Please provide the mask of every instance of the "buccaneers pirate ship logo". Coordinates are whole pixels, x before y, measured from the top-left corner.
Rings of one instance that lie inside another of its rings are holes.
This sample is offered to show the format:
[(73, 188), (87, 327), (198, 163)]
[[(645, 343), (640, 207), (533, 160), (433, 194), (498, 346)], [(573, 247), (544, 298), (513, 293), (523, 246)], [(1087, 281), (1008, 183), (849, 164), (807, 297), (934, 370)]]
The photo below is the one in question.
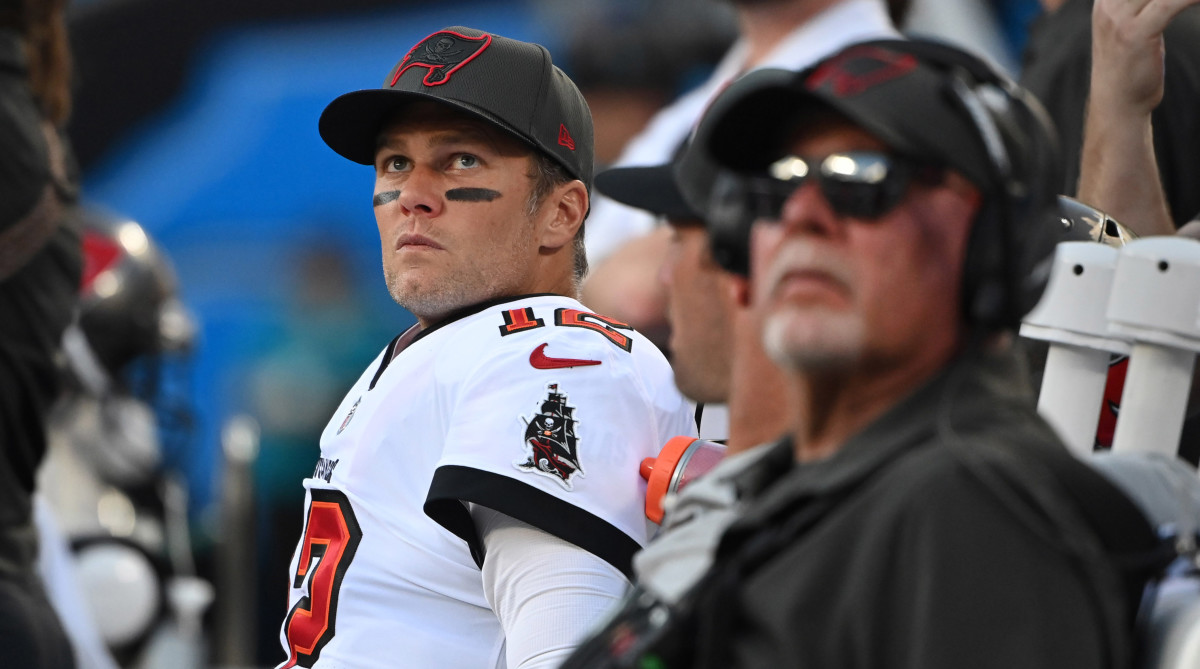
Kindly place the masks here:
[(542, 400), (540, 412), (529, 418), (523, 418), (527, 424), (524, 436), (527, 455), (526, 459), (514, 461), (514, 465), (520, 470), (540, 474), (554, 479), (567, 490), (573, 489), (573, 476), (586, 476), (579, 460), (577, 445), (578, 439), (574, 429), (577, 421), (573, 418), (574, 407), (568, 406), (566, 394), (558, 392), (558, 384), (549, 384), (547, 398)]
[(391, 81), (390, 86), (394, 87), (404, 72), (413, 67), (422, 67), (428, 69), (421, 82), (428, 86), (440, 85), (448, 82), (452, 74), (484, 51), (491, 43), (491, 36), (487, 34), (471, 37), (450, 31), (440, 31), (427, 37), (419, 43), (406, 55)]

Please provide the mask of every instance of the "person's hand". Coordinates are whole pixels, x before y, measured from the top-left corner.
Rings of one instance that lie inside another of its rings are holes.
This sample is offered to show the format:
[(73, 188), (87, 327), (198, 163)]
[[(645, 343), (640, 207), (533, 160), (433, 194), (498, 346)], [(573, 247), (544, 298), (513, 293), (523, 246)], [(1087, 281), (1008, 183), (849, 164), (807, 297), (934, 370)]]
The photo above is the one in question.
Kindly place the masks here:
[(1134, 115), (1148, 115), (1162, 100), (1164, 84), (1164, 49), (1163, 32), (1170, 21), (1186, 7), (1197, 4), (1200, 0), (1095, 0), (1093, 11), (1092, 50), (1093, 61), (1091, 94), (1097, 103), (1114, 106), (1112, 112)]
[(1161, 183), (1155, 152), (1152, 113), (1162, 100), (1164, 89), (1164, 29), (1179, 12), (1200, 0), (1095, 0), (1092, 19), (1092, 59), (1090, 96), (1086, 110), (1078, 198), (1109, 213), (1140, 236), (1173, 234), (1175, 226)]

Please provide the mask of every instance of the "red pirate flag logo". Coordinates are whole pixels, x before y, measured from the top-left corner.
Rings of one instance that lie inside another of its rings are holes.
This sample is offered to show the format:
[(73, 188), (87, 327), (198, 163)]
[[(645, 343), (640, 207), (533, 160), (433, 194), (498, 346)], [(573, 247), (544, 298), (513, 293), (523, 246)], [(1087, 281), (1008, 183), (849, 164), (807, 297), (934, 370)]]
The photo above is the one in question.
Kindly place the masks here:
[(440, 85), (448, 82), (453, 74), (484, 51), (490, 44), (492, 39), (490, 35), (484, 34), (478, 37), (471, 37), (450, 31), (441, 31), (432, 34), (414, 46), (401, 62), (390, 84), (393, 88), (404, 72), (413, 67), (423, 67), (428, 69), (422, 81), (426, 86)]
[(578, 438), (575, 431), (574, 407), (568, 406), (566, 395), (558, 392), (558, 384), (549, 384), (547, 398), (542, 400), (540, 412), (526, 420), (525, 440), (527, 456), (524, 460), (518, 460), (513, 463), (520, 470), (540, 474), (554, 479), (567, 490), (574, 488), (572, 480), (575, 475), (585, 476), (579, 458), (577, 447)]

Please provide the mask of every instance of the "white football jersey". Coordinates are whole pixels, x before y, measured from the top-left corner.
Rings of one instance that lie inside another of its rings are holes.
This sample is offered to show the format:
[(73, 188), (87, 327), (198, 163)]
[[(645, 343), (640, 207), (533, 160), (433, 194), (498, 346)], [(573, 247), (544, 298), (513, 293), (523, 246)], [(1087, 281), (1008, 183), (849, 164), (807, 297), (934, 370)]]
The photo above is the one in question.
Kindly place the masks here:
[(632, 554), (647, 542), (654, 528), (644, 516), (645, 485), (638, 465), (674, 435), (695, 434), (694, 407), (677, 393), (668, 362), (650, 342), (624, 324), (590, 313), (580, 302), (560, 296), (538, 294), (488, 303), (421, 333), (404, 346), (405, 335), (392, 342), (351, 389), (321, 436), (321, 457), (306, 487), (305, 529), (291, 565), (289, 611), (280, 634), (288, 659), (279, 667), (358, 668), (426, 667), (476, 669), (503, 666), (504, 633), (484, 597), (480, 567), (482, 551), (465, 503), (488, 506), (582, 547), (630, 575)]

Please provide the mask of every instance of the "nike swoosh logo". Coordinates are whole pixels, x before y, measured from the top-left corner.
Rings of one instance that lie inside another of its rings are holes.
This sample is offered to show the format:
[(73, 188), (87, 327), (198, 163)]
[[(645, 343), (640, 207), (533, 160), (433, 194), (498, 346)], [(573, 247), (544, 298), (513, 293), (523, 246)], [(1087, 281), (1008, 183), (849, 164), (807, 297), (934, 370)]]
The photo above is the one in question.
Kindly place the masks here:
[(537, 369), (556, 369), (583, 366), (599, 365), (602, 362), (598, 360), (591, 360), (564, 358), (554, 358), (545, 355), (544, 350), (549, 344), (543, 343), (532, 352), (529, 359), (531, 365)]

